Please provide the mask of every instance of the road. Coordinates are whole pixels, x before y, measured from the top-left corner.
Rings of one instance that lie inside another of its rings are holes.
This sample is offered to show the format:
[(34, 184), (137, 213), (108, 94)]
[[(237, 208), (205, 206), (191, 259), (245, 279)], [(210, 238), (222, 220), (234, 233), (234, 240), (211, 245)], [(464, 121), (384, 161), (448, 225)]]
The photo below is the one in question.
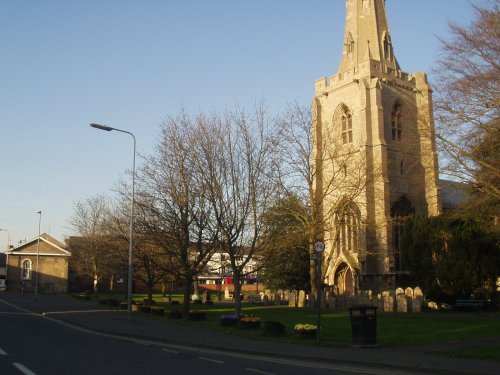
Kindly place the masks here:
[(363, 366), (329, 364), (268, 357), (185, 346), (181, 346), (94, 332), (45, 316), (0, 303), (0, 374), (5, 375), (13, 375), (106, 374), (190, 374), (216, 375), (227, 374), (250, 375), (279, 375), (283, 374), (298, 375), (306, 374), (313, 375), (336, 374), (340, 375), (357, 374), (403, 375), (409, 372)]

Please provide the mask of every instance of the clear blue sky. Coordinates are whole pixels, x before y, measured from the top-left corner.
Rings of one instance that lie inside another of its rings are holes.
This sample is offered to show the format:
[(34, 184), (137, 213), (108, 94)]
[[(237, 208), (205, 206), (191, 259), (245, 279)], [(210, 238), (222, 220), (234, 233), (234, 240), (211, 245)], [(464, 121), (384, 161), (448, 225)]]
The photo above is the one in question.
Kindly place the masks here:
[[(139, 154), (152, 153), (161, 120), (183, 107), (189, 112), (207, 111), (240, 105), (249, 108), (261, 97), (267, 101), (272, 111), (278, 111), (293, 101), (308, 105), (313, 97), (315, 79), (335, 73), (339, 63), (343, 41), (345, 0), (134, 0), (0, 0), (0, 228), (9, 230), (12, 244), (38, 235), (38, 210), (42, 210), (41, 230), (61, 240), (71, 233), (68, 223), (74, 203), (99, 193), (112, 194), (113, 186), (131, 165), (132, 141), (126, 134), (102, 132), (89, 127), (89, 122), (99, 122), (130, 131), (136, 135)], [(469, 23), (473, 15), (469, 0), (386, 0), (387, 10), (395, 52), (401, 66), (407, 72), (430, 71), (437, 56), (439, 45), (435, 35), (447, 37), (449, 20)], [(0, 246), (3, 250), (7, 242), (7, 232), (0, 232)]]

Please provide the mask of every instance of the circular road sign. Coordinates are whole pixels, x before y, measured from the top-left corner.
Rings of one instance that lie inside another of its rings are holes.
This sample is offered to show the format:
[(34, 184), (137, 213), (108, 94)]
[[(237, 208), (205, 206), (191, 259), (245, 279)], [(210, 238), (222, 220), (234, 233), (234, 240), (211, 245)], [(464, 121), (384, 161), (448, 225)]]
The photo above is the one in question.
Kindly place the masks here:
[(325, 249), (325, 243), (323, 241), (319, 240), (314, 243), (314, 250), (319, 253), (324, 251)]

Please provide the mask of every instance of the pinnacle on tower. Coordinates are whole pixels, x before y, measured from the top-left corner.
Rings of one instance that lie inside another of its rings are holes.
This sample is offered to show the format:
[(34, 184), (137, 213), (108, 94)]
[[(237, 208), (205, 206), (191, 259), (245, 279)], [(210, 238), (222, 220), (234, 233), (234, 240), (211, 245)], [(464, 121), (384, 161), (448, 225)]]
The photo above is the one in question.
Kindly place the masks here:
[(385, 0), (346, 0), (346, 21), (344, 37), (344, 47), (341, 61), (338, 73), (342, 73), (354, 69), (362, 62), (370, 59), (381, 63), (383, 69), (390, 68), (396, 70), (400, 69), (394, 54), (387, 20), (385, 6)]

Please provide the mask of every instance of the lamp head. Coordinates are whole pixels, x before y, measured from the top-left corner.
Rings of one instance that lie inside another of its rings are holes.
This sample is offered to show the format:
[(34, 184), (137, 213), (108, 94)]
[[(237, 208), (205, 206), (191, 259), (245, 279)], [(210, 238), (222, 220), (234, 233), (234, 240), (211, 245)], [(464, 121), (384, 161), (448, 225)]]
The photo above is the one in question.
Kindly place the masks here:
[(115, 129), (111, 127), (108, 127), (110, 126), (95, 123), (91, 123), (90, 126), (94, 128), (106, 131), (111, 131)]

